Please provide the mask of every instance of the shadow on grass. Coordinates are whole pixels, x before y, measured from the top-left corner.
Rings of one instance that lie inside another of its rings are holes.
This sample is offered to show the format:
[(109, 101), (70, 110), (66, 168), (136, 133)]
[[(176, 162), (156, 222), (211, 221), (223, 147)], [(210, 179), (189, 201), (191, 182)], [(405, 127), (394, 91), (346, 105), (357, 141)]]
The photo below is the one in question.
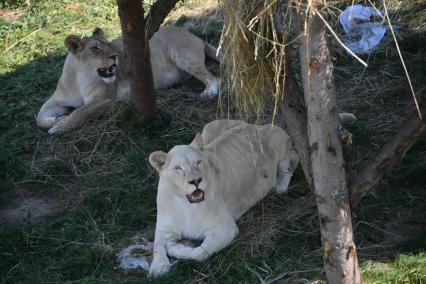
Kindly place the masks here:
[(64, 59), (64, 55), (53, 54), (49, 56), (36, 59), (22, 66), (20, 66), (13, 72), (4, 74), (0, 74), (0, 137), (0, 189), (4, 191), (8, 189), (14, 188), (13, 183), (17, 182), (16, 177), (21, 177), (25, 176), (27, 171), (22, 161), (28, 160), (33, 153), (38, 140), (43, 134), (36, 128), (35, 121), (35, 117), (41, 105), (55, 89), (57, 81), (61, 72)]

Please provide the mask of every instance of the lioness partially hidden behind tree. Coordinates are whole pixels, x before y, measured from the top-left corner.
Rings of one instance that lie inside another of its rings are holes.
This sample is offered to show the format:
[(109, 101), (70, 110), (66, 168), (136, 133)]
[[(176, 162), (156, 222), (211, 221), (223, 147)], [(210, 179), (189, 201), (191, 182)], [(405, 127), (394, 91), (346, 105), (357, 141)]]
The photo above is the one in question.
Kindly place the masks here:
[[(47, 129), (50, 134), (65, 132), (80, 126), (86, 121), (106, 113), (114, 108), (117, 101), (130, 101), (130, 88), (128, 66), (129, 62), (125, 59), (123, 42), (121, 37), (109, 42), (101, 29), (96, 28), (92, 36), (83, 38), (73, 35), (68, 36), (65, 40), (65, 44), (70, 52), (66, 58), (62, 74), (58, 82), (55, 92), (41, 108), (37, 116), (37, 124), (40, 128)], [(152, 70), (156, 89), (168, 88), (187, 78), (191, 75), (203, 82), (207, 86), (201, 94), (202, 97), (214, 97), (219, 93), (220, 79), (212, 75), (205, 66), (205, 55), (219, 61), (214, 47), (185, 30), (172, 27), (162, 27), (151, 39), (149, 43), (151, 54)]]
[[(167, 153), (159, 151), (152, 153), (149, 158), (150, 163), (160, 174), (157, 197), (157, 220), (155, 232), (153, 261), (150, 267), (150, 275), (157, 276), (169, 271), (171, 264), (169, 257), (181, 259), (204, 260), (230, 244), (238, 233), (237, 220), (254, 205), (265, 197), (273, 187), (278, 192), (286, 192), (293, 173), (298, 164), (298, 157), (294, 151), (289, 137), (280, 127), (271, 125), (257, 126), (234, 120), (217, 120), (206, 125), (201, 135), (198, 135), (190, 145), (179, 145), (174, 147)], [(201, 246), (191, 247), (178, 242), (183, 239), (202, 240)]]

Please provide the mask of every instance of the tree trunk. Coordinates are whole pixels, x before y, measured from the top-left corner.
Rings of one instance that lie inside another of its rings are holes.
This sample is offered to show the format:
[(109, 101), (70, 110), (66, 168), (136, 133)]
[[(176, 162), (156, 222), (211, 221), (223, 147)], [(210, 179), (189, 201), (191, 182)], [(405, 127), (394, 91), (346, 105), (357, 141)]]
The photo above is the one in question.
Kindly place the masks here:
[[(307, 110), (308, 122), (307, 126), (311, 157), (314, 187), (314, 192), (319, 212), (320, 226), (324, 256), (324, 264), (326, 276), (329, 283), (361, 283), (356, 250), (354, 242), (350, 208), (345, 176), (342, 148), (339, 136), (339, 126), (333, 78), (333, 68), (326, 40), (325, 26), (317, 16), (313, 15), (313, 11), (304, 11), (300, 10), (298, 15), (302, 32), (299, 42), (299, 49), (305, 99)], [(312, 9), (317, 6), (314, 1)]]
[(148, 38), (151, 38), (153, 34), (157, 31), (167, 16), (179, 0), (157, 0), (151, 7), (149, 13), (146, 18), (148, 29), (147, 27), (148, 34)]
[[(420, 137), (426, 133), (426, 118), (420, 119), (417, 111), (414, 111), (408, 120), (394, 137), (384, 146), (382, 148), (380, 152), (352, 181), (350, 185), (351, 203), (352, 207), (356, 207), (364, 196), (385, 176), (393, 170), (393, 168), (399, 164), (405, 156), (407, 152), (419, 137)], [(420, 110), (423, 114), (426, 113), (426, 103), (422, 101)]]
[(138, 114), (143, 118), (145, 118), (153, 114), (157, 111), (157, 105), (151, 65), (148, 38), (145, 33), (146, 22), (144, 18), (144, 11), (141, 1), (125, 0), (117, 0), (118, 7), (124, 43), (125, 55), (130, 63), (130, 83), (132, 102)]

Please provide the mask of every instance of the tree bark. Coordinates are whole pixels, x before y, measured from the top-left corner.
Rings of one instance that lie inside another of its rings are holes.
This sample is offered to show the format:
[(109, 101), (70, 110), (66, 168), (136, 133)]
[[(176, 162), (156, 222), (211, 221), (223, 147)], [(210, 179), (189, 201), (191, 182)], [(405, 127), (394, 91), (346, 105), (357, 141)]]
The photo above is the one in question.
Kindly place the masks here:
[(167, 16), (174, 7), (179, 0), (157, 0), (151, 7), (149, 13), (146, 18), (148, 29), (147, 27), (148, 38), (151, 38), (153, 34), (157, 31)]
[(303, 93), (300, 89), (290, 67), (291, 66), (289, 58), (289, 51), (286, 51), (286, 60), (283, 98), (281, 104), (282, 119), (288, 133), (292, 140), (299, 157), (301, 165), (305, 175), (309, 187), (313, 193), (312, 165), (311, 164), (308, 140), (307, 131), (307, 116)]
[[(307, 125), (309, 145), (311, 157), (314, 188), (314, 192), (319, 213), (321, 235), (324, 254), (324, 264), (326, 276), (329, 283), (361, 283), (355, 244), (353, 238), (353, 232), (347, 187), (346, 182), (342, 149), (339, 134), (339, 125), (333, 77), (333, 68), (326, 40), (325, 27), (314, 11), (302, 11), (299, 6), (298, 16), (302, 33), (299, 43), (299, 50), (305, 100), (307, 107)], [(316, 1), (313, 1), (312, 9), (316, 8)]]
[(130, 63), (130, 83), (132, 102), (138, 114), (144, 119), (157, 112), (157, 105), (153, 78), (150, 57), (150, 53), (148, 39), (145, 34), (146, 22), (144, 18), (144, 10), (141, 1), (125, 0), (117, 0), (118, 7), (122, 30), (125, 55)]
[[(300, 88), (294, 76), (291, 66), (291, 49), (288, 44), (286, 47), (275, 47), (278, 48), (285, 48), (284, 52), (285, 56), (284, 68), (280, 77), (283, 87), (283, 96), (280, 105), (282, 116), (282, 122), (286, 130), (293, 142), (295, 149), (298, 154), (303, 171), (309, 187), (312, 192), (313, 188), (312, 172), (307, 132), (307, 115), (303, 92)], [(279, 0), (274, 14), (274, 25), (280, 39), (282, 39), (282, 43), (287, 43), (289, 29), (294, 29), (294, 25), (289, 24), (290, 13), (293, 14), (289, 7), (289, 0)]]
[[(351, 206), (354, 207), (358, 206), (361, 200), (381, 179), (392, 171), (402, 160), (405, 156), (407, 152), (415, 142), (419, 138), (426, 133), (426, 118), (420, 119), (416, 110), (410, 116), (408, 120), (394, 137), (384, 146), (382, 148), (379, 154), (370, 161), (367, 165), (352, 181), (350, 185), (351, 202)], [(424, 115), (426, 112), (426, 103), (422, 101), (420, 110)]]

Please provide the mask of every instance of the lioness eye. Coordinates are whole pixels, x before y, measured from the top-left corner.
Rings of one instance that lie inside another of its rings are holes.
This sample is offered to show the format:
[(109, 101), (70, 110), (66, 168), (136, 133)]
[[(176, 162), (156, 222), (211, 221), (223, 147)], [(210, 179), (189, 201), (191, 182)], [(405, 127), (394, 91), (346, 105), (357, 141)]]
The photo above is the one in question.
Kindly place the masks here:
[(179, 166), (175, 166), (174, 169), (178, 171), (182, 170), (183, 169)]
[(200, 160), (198, 162), (197, 160), (197, 165), (199, 165), (203, 162)]

